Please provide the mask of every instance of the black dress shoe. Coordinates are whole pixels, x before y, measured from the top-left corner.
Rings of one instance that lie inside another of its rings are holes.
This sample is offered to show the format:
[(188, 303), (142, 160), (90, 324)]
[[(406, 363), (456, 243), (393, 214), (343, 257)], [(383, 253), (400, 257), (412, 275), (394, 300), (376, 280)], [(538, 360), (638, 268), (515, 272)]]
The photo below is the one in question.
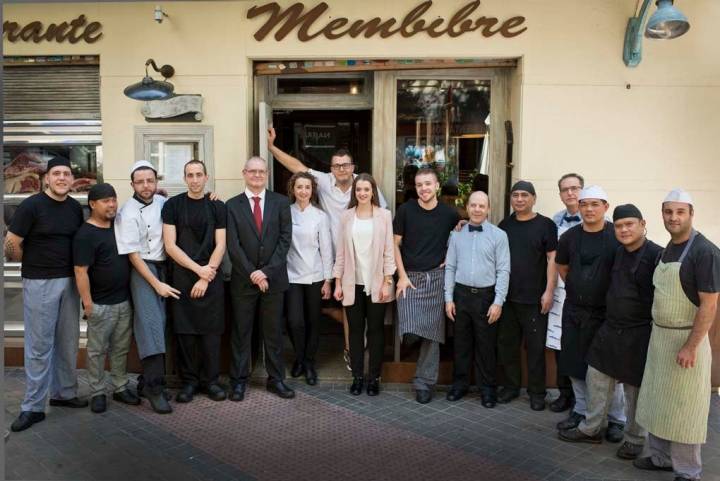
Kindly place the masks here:
[(11, 428), (12, 432), (19, 432), (29, 428), (34, 424), (43, 421), (45, 418), (45, 413), (41, 412), (22, 411), (17, 419), (12, 423)]
[(140, 398), (134, 393), (128, 389), (118, 392), (113, 393), (112, 397), (114, 401), (117, 401), (125, 404), (132, 405), (137, 405), (141, 404)]
[(353, 395), (357, 395), (355, 396), (362, 394), (363, 389), (364, 385), (364, 381), (363, 377), (354, 377), (353, 380), (352, 384), (350, 388), (350, 393)]
[(568, 418), (558, 423), (556, 426), (558, 430), (565, 430), (575, 428), (586, 418), (582, 415), (574, 411), (572, 411)]
[(85, 408), (89, 404), (87, 400), (82, 400), (76, 397), (69, 399), (50, 399), (49, 404), (51, 406), (73, 408)]
[(648, 456), (649, 457), (636, 458), (633, 462), (634, 467), (642, 470), (659, 471), (673, 471), (672, 466), (660, 466), (656, 465), (652, 462), (652, 458)]
[(214, 401), (223, 401), (227, 398), (227, 394), (225, 390), (217, 383), (212, 383), (207, 388), (203, 389), (203, 393), (205, 393), (208, 397), (210, 399)]
[(602, 438), (600, 433), (593, 436), (587, 435), (576, 428), (571, 428), (564, 430), (559, 430), (558, 435), (561, 440), (569, 442), (583, 443), (598, 444), (602, 444)]
[(101, 394), (92, 397), (90, 403), (90, 407), (92, 412), (97, 413), (101, 413), (107, 411), (107, 402), (106, 395)]
[(573, 407), (574, 403), (574, 400), (572, 396), (568, 396), (561, 394), (560, 396), (549, 404), (549, 409), (553, 412), (559, 413), (567, 410)]
[(452, 387), (448, 392), (446, 396), (447, 400), (452, 402), (457, 401), (461, 399), (467, 394), (468, 390), (464, 388), (460, 388)]
[(497, 402), (503, 404), (510, 403), (514, 399), (519, 398), (519, 390), (510, 388), (503, 387), (499, 390), (498, 395)]
[(247, 385), (244, 381), (233, 386), (229, 397), (231, 401), (239, 402), (244, 400), (244, 398), (246, 391)]
[(316, 386), (318, 378), (317, 373), (313, 364), (311, 363), (306, 363), (305, 368), (305, 376), (307, 385)]
[(643, 445), (634, 444), (626, 441), (617, 449), (616, 456), (622, 459), (631, 460), (635, 459), (642, 453), (643, 449)]
[(380, 388), (379, 387), (379, 378), (375, 378), (375, 379), (368, 381), (366, 391), (368, 396), (377, 396), (379, 393)]
[(293, 364), (291, 371), (291, 375), (294, 379), (295, 378), (299, 377), (304, 374), (305, 370), (305, 368), (304, 364), (296, 360)]
[(169, 400), (164, 389), (160, 385), (153, 388), (145, 386), (143, 393), (150, 403), (152, 409), (159, 414), (168, 414), (172, 412), (172, 408), (169, 403)]
[(175, 400), (176, 402), (181, 403), (188, 403), (192, 401), (196, 390), (195, 386), (189, 384), (185, 384), (177, 394)]
[(541, 395), (530, 395), (530, 406), (532, 410), (537, 411), (543, 411), (545, 408), (545, 395)]
[(416, 401), (421, 404), (425, 404), (429, 403), (432, 399), (432, 391), (428, 389), (418, 389), (416, 392)]
[(290, 399), (295, 397), (295, 391), (288, 387), (284, 382), (279, 380), (269, 381), (266, 386), (267, 391), (277, 395), (281, 398), (286, 399)]
[(497, 401), (497, 395), (494, 393), (490, 394), (486, 393), (481, 393), (481, 405), (486, 408), (491, 409), (496, 407)]
[(619, 423), (609, 422), (607, 430), (605, 432), (605, 438), (608, 442), (613, 443), (617, 443), (621, 442), (624, 438), (624, 425)]

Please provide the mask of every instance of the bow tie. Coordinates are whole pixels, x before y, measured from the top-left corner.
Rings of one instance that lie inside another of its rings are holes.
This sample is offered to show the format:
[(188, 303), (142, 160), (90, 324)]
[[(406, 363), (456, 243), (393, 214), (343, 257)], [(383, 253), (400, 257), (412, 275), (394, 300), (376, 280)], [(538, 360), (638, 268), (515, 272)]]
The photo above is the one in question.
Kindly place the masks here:
[(483, 231), (482, 225), (475, 226), (469, 224), (468, 227), (469, 228), (469, 232), (476, 232), (474, 231), (481, 232)]
[(566, 215), (565, 215), (563, 219), (566, 222), (578, 222), (580, 221), (580, 217), (577, 215), (570, 216)]

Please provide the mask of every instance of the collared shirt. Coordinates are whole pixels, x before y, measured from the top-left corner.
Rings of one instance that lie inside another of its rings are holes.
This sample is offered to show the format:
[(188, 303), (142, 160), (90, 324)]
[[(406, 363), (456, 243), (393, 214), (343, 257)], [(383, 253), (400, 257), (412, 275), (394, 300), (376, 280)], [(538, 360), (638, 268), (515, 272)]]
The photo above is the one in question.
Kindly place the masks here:
[[(579, 211), (574, 214), (569, 214), (567, 209), (563, 209), (555, 214), (552, 219), (553, 221), (558, 227), (563, 229), (563, 231), (582, 223), (582, 219), (580, 215)], [(577, 221), (566, 221), (565, 218), (567, 216), (572, 217), (577, 216), (579, 220)]]
[(259, 201), (262, 216), (264, 220), (264, 208), (266, 193), (266, 189), (263, 189), (260, 193), (256, 194), (251, 191), (247, 188), (245, 190), (245, 194), (248, 198), (250, 206), (251, 211), (255, 210), (254, 209), (255, 203), (253, 197), (260, 197), (260, 203)]
[[(350, 201), (352, 188), (348, 188), (348, 190), (343, 192), (336, 184), (335, 176), (331, 173), (317, 171), (309, 168), (308, 172), (316, 178), (318, 189), (318, 196), (321, 207), (329, 216), (330, 225), (332, 236), (333, 246), (335, 242), (340, 229), (340, 219), (343, 211), (346, 210)], [(379, 202), (381, 207), (387, 208), (387, 204), (381, 192), (379, 192)], [(353, 174), (354, 179), (358, 174)]]
[(166, 200), (164, 196), (154, 195), (153, 200), (150, 204), (145, 204), (134, 198), (129, 199), (118, 212), (115, 221), (115, 231), (118, 254), (122, 255), (133, 253), (139, 253), (142, 259), (153, 261), (162, 261), (166, 258), (163, 244), (161, 211)]
[(332, 278), (333, 259), (331, 237), (328, 218), (327, 214), (313, 205), (309, 205), (302, 211), (296, 202), (290, 206), (292, 221), (292, 239), (287, 259), (288, 278), (290, 283), (299, 284), (309, 284)]
[(495, 298), (493, 303), (502, 306), (505, 301), (508, 290), (510, 271), (510, 255), (508, 239), (506, 233), (486, 220), (482, 225), (482, 231), (470, 232), (467, 224), (458, 232), (452, 232), (450, 236), (445, 268), (445, 302), (452, 302), (454, 289), (456, 283), (478, 288), (495, 286)]

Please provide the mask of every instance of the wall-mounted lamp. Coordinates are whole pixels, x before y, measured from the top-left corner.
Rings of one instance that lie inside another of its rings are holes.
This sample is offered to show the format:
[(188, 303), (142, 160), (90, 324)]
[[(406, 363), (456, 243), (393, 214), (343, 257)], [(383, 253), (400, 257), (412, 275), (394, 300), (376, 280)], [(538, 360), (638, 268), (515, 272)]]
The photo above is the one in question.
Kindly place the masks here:
[[(681, 36), (689, 30), (690, 26), (686, 16), (673, 6), (673, 0), (656, 0), (657, 9), (650, 17), (644, 31), (645, 37), (656, 39), (671, 39)], [(638, 15), (629, 19), (626, 31), (623, 52), (623, 61), (627, 67), (636, 67), (642, 59), (642, 46), (643, 26), (651, 0), (644, 0)]]
[[(131, 99), (145, 101), (162, 100), (173, 96), (174, 86), (169, 82), (164, 81), (173, 76), (175, 72), (173, 67), (169, 65), (163, 65), (159, 69), (153, 59), (148, 59), (145, 64), (145, 76), (140, 82), (130, 85), (124, 89), (124, 94)], [(148, 73), (148, 66), (152, 66), (154, 70), (163, 76), (164, 80), (162, 81), (154, 80)]]
[(169, 18), (169, 15), (163, 11), (162, 7), (160, 5), (156, 5), (155, 7), (154, 14), (154, 19), (157, 23), (161, 24), (163, 22), (164, 18)]

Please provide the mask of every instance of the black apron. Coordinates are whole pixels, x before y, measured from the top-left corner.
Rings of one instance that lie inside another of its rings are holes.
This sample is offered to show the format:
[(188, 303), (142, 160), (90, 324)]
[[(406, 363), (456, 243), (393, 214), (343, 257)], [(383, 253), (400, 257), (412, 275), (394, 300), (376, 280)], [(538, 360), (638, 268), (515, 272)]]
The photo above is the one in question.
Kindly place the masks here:
[[(652, 318), (651, 314), (652, 302), (651, 288), (643, 290), (638, 277), (638, 269), (647, 255), (649, 241), (646, 240), (629, 270), (623, 267), (623, 260), (626, 252), (623, 246), (618, 249), (613, 268), (611, 281), (607, 296), (607, 321), (599, 329), (588, 352), (587, 360), (589, 365), (620, 382), (639, 387), (643, 376), (652, 326)], [(652, 276), (648, 276), (648, 282), (652, 283)], [(653, 260), (647, 258), (648, 263), (654, 264)]]
[[(173, 319), (173, 331), (177, 334), (222, 334), (224, 330), (224, 290), (223, 275), (219, 272), (208, 286), (205, 294), (202, 298), (192, 299), (189, 294), (199, 277), (193, 272), (172, 261), (172, 286), (181, 291), (180, 298), (171, 300)], [(207, 221), (207, 226), (200, 243), (189, 224), (187, 195), (183, 195), (180, 200), (178, 221), (176, 227), (176, 244), (194, 261), (201, 265), (206, 265), (215, 246), (215, 218), (208, 197), (204, 198), (204, 208)]]
[(602, 235), (602, 247), (599, 255), (591, 259), (582, 259), (582, 231), (578, 237), (577, 245), (570, 261), (568, 274), (566, 278), (566, 289), (568, 296), (563, 306), (562, 325), (561, 350), (558, 354), (559, 374), (584, 380), (587, 372), (586, 356), (595, 334), (605, 320), (605, 299), (610, 279), (611, 269), (608, 265), (607, 251), (609, 242), (614, 238), (614, 231), (611, 223), (606, 222)]

